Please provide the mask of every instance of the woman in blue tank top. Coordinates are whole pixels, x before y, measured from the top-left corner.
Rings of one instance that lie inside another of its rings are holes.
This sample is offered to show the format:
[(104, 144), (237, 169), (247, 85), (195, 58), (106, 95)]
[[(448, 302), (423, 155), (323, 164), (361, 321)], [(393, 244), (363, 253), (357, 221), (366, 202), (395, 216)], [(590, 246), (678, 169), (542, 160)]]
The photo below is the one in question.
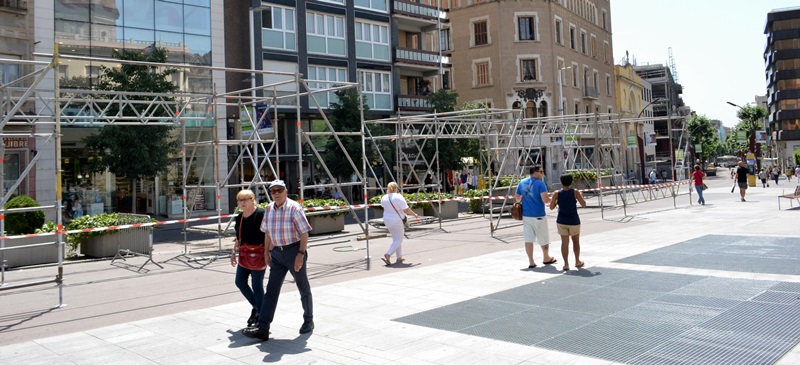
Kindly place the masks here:
[(573, 249), (575, 256), (575, 267), (580, 268), (584, 266), (584, 262), (580, 260), (580, 219), (577, 210), (577, 203), (580, 203), (582, 207), (586, 207), (586, 203), (580, 191), (571, 188), (573, 178), (570, 174), (566, 174), (560, 177), (562, 185), (562, 189), (553, 193), (550, 204), (550, 209), (553, 210), (557, 205), (559, 208), (557, 218), (557, 228), (562, 242), (561, 249), (564, 265), (563, 270), (569, 270), (569, 242), (571, 236), (573, 244)]

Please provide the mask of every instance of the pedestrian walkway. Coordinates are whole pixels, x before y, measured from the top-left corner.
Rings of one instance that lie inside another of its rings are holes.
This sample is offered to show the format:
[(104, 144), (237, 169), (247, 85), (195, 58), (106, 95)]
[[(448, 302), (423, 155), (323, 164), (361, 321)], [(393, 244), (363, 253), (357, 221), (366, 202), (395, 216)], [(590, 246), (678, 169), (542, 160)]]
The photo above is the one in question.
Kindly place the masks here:
[[(54, 289), (2, 294), (0, 344), (0, 358), (4, 364), (180, 364), (253, 364), (257, 363), (316, 364), (791, 364), (800, 363), (800, 259), (794, 254), (800, 246), (797, 224), (800, 210), (777, 210), (778, 189), (750, 188), (745, 202), (740, 202), (738, 192), (730, 193), (730, 179), (710, 179), (705, 206), (683, 204), (682, 208), (670, 209), (672, 202), (650, 202), (628, 209), (638, 215), (622, 221), (602, 220), (597, 210), (583, 210), (582, 257), (587, 266), (564, 274), (560, 262), (528, 270), (519, 227), (504, 229), (490, 239), (487, 222), (479, 218), (450, 222), (440, 230), (432, 228), (410, 232), (406, 244), (406, 264), (388, 267), (377, 264), (390, 239), (372, 240), (372, 268), (367, 272), (359, 242), (344, 243), (358, 249), (343, 254), (331, 250), (337, 245), (314, 247), (309, 255), (316, 328), (312, 335), (297, 335), (303, 318), (298, 294), (285, 284), (269, 342), (258, 342), (239, 333), (250, 310), (233, 286), (233, 269), (223, 261), (195, 270), (176, 263), (139, 275), (101, 261), (66, 278), (76, 285), (65, 289), (67, 307), (36, 312), (53, 301)], [(80, 300), (91, 292), (100, 293), (85, 304)], [(554, 218), (550, 219), (553, 242), (557, 242)], [(214, 305), (212, 297), (224, 302)]]

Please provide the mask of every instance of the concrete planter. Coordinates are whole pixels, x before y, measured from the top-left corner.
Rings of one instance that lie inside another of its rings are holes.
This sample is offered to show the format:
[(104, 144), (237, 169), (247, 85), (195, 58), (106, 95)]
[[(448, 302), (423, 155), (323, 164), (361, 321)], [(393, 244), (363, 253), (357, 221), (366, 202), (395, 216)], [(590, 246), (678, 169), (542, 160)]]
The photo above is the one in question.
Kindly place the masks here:
[(329, 214), (308, 215), (307, 218), (312, 228), (312, 230), (308, 233), (312, 235), (316, 234), (320, 234), (343, 231), (345, 226), (344, 219), (345, 215), (336, 215), (328, 213)]
[(137, 253), (146, 254), (150, 253), (150, 238), (152, 234), (152, 227), (144, 227), (121, 230), (121, 231), (91, 238), (80, 244), (80, 254), (90, 257), (112, 257), (116, 255), (119, 249), (128, 249)]
[[(441, 219), (453, 219), (458, 217), (458, 201), (447, 201), (442, 203), (441, 212)], [(437, 203), (431, 203), (431, 207), (424, 209), (424, 216), (430, 216), (439, 217), (439, 209)]]
[(2, 255), (7, 268), (44, 264), (55, 263), (58, 261), (58, 247), (56, 243), (56, 236), (44, 236), (40, 237), (28, 237), (5, 241), (4, 247), (17, 247), (40, 243), (52, 243), (52, 245), (23, 248), (2, 251)]

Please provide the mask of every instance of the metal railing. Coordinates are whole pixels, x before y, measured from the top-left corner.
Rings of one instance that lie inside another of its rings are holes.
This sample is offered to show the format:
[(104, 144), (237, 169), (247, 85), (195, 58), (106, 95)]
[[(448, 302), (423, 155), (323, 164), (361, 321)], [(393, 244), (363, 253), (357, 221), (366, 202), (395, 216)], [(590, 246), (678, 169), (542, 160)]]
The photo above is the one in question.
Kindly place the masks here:
[[(152, 257), (153, 247), (153, 226), (146, 226), (144, 227), (138, 227), (128, 228), (115, 234), (117, 243), (115, 255), (111, 262), (112, 265), (118, 258), (126, 262), (126, 257), (133, 256), (138, 256), (147, 257), (147, 260), (139, 267), (137, 271), (141, 271), (147, 263), (151, 262), (160, 268), (164, 269), (160, 264), (154, 261)], [(134, 224), (151, 223), (151, 217), (147, 215), (118, 213), (118, 226)]]
[(433, 65), (437, 65), (441, 62), (441, 58), (437, 52), (416, 49), (402, 48), (396, 48), (396, 57), (398, 61), (407, 61), (413, 63), (426, 64)]
[(394, 0), (394, 11), (397, 13), (404, 13), (409, 15), (416, 16), (429, 19), (435, 21), (439, 17), (440, 11), (435, 7), (410, 1)]
[(27, 10), (27, 1), (15, 0), (0, 0), (0, 7), (10, 8), (20, 10)]

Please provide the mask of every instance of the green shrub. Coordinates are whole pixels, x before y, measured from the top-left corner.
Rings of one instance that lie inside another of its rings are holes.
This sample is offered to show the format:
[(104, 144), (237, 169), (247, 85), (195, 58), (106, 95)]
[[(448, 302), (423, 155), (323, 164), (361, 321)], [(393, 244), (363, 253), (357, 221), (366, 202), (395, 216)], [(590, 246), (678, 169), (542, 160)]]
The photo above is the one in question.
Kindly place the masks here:
[[(42, 227), (45, 221), (45, 214), (41, 211), (30, 211), (28, 212), (20, 212), (7, 214), (5, 220), (5, 228), (8, 235), (18, 235), (34, 233), (37, 228)], [(9, 200), (5, 205), (5, 209), (36, 207), (41, 206), (38, 202), (29, 197), (24, 195), (20, 195)]]
[[(308, 199), (303, 202), (304, 207), (309, 208), (318, 207), (322, 207), (326, 206), (331, 207), (346, 206), (347, 204), (346, 202), (338, 199)], [(333, 213), (327, 215), (336, 215), (334, 216), (346, 215), (349, 211), (337, 211), (335, 214)], [(325, 215), (324, 213), (319, 215)]]
[[(474, 213), (479, 213), (483, 211), (483, 206), (485, 199), (474, 199), (469, 201), (469, 210)], [(489, 189), (475, 189), (466, 192), (464, 197), (471, 198), (481, 196), (489, 196)]]
[[(431, 203), (413, 203), (411, 202), (422, 200), (437, 200), (436, 195), (430, 195), (429, 193), (421, 192), (416, 193), (404, 193), (402, 194), (411, 209), (424, 209), (431, 206)], [(372, 207), (378, 209), (384, 209), (380, 206), (382, 195), (378, 195), (369, 199), (369, 204), (375, 204), (378, 206)], [(451, 198), (453, 196), (448, 194)], [(444, 198), (445, 194), (442, 195)]]
[[(147, 220), (137, 216), (133, 217), (127, 216), (123, 217), (130, 217), (122, 220), (117, 213), (101, 213), (96, 215), (82, 216), (75, 219), (66, 227), (66, 230), (74, 230), (122, 225), (140, 223), (157, 222), (152, 217)], [(91, 238), (110, 234), (114, 234), (122, 232), (121, 230), (106, 230), (71, 234), (67, 235), (66, 241), (70, 250), (76, 251), (79, 245)]]
[(495, 180), (499, 181), (497, 187), (503, 187), (512, 186), (519, 182), (520, 178), (510, 175), (494, 177), (487, 179), (488, 186), (494, 186)]

